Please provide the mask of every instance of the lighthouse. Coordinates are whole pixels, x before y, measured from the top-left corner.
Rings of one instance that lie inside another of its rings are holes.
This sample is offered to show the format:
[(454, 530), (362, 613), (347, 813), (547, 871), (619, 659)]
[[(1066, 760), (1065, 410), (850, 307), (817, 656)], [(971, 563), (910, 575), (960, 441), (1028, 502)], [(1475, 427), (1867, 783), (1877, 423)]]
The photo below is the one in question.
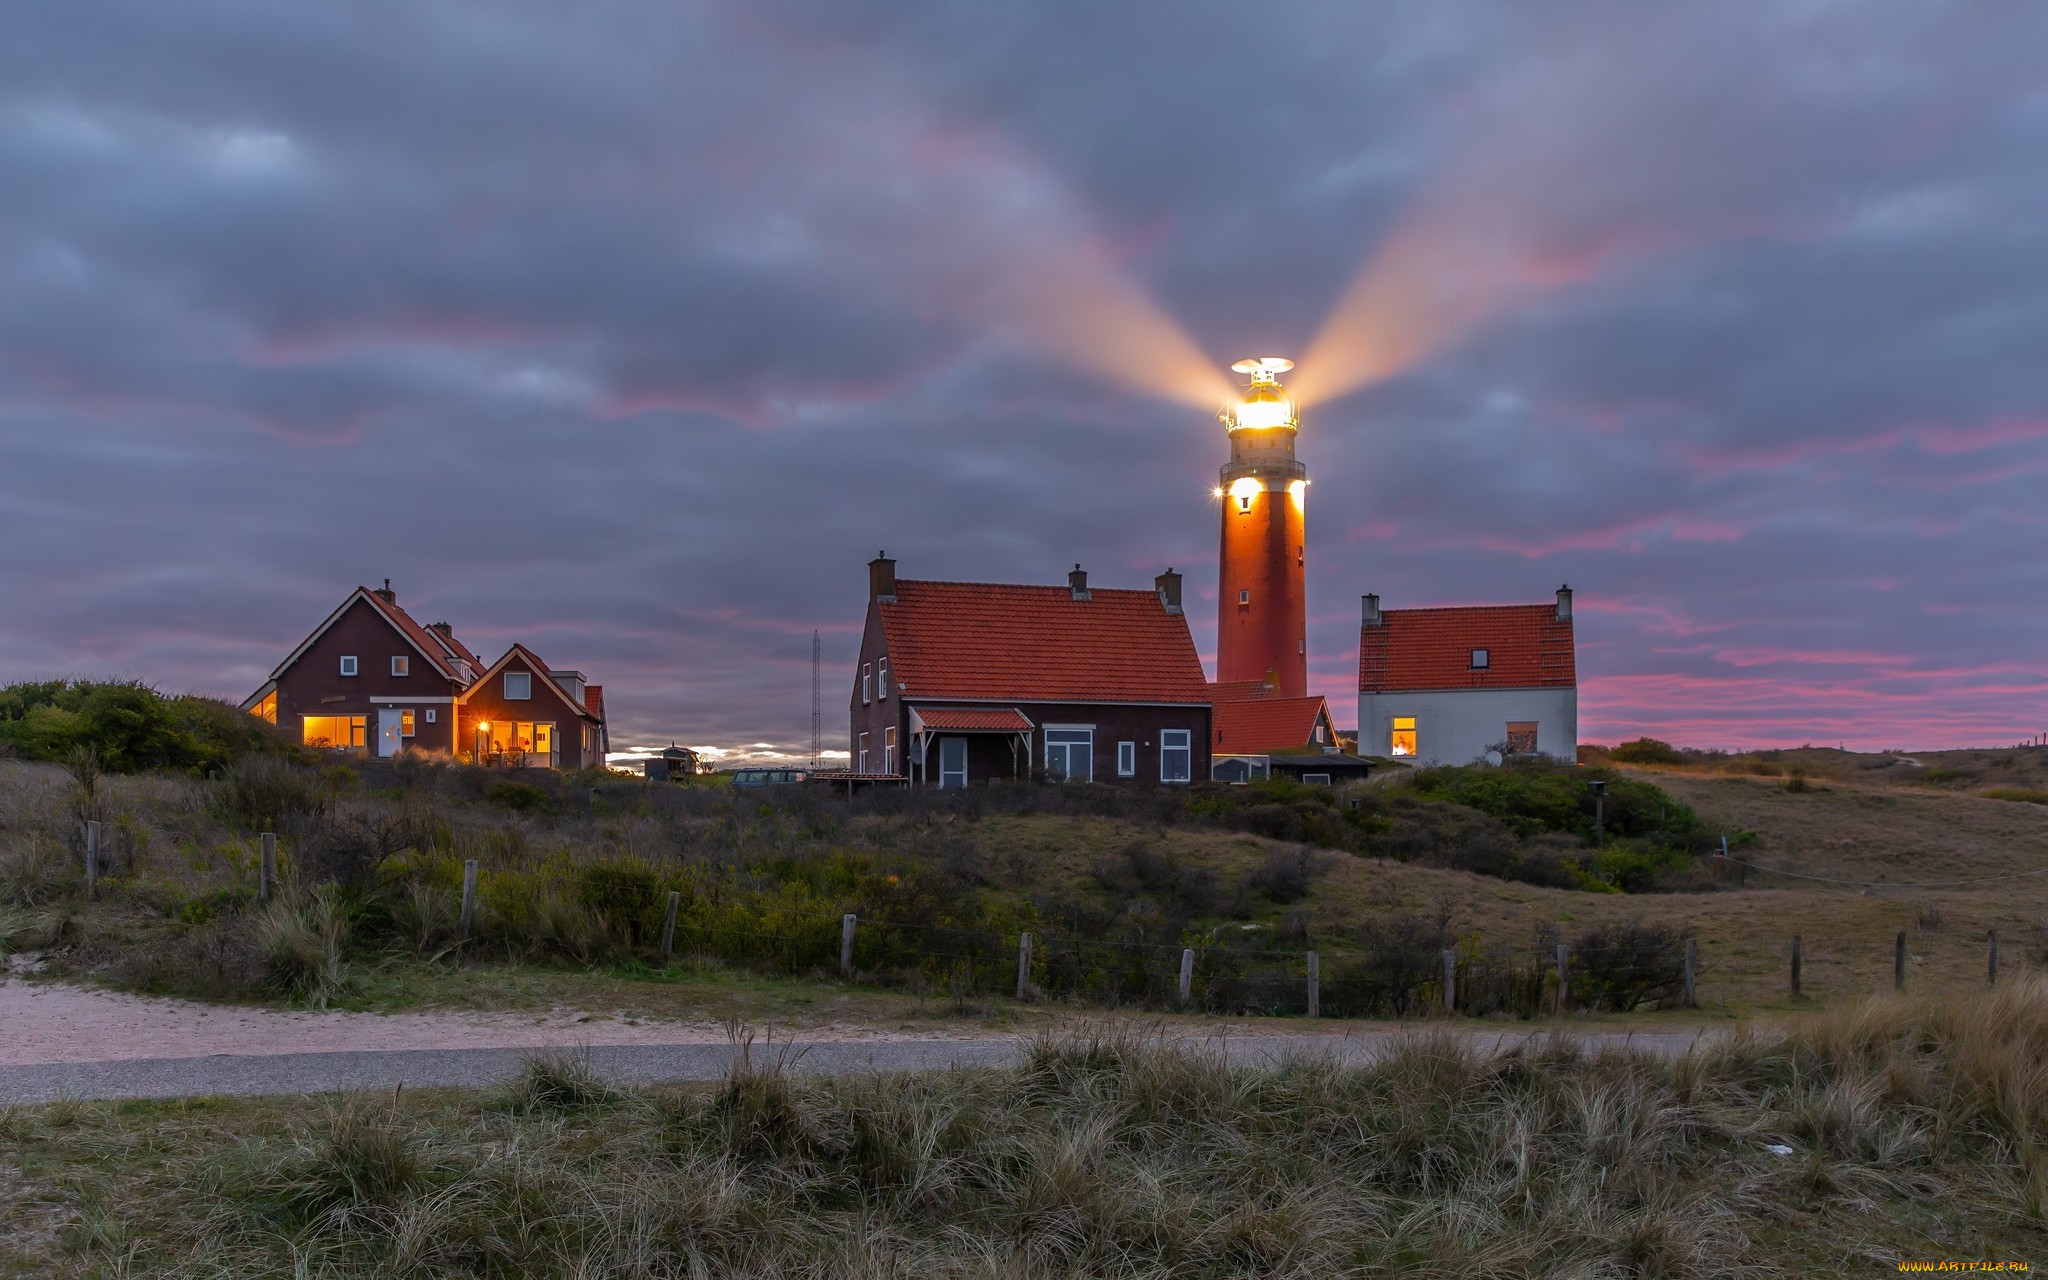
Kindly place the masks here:
[(1231, 369), (1250, 378), (1241, 398), (1219, 414), (1230, 440), (1230, 460), (1221, 470), (1215, 495), (1221, 499), (1221, 523), (1217, 678), (1219, 682), (1268, 682), (1279, 697), (1306, 697), (1305, 524), (1306, 468), (1294, 455), (1299, 413), (1276, 378), (1293, 367), (1293, 361), (1273, 356), (1239, 360)]

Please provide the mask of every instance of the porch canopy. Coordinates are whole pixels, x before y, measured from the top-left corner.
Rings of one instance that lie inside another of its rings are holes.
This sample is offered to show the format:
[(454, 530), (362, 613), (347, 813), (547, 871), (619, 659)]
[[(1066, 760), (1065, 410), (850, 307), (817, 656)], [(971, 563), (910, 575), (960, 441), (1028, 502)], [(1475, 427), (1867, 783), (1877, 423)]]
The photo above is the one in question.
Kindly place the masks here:
[(911, 745), (917, 768), (913, 783), (930, 782), (927, 755), (932, 739), (939, 735), (994, 735), (1008, 738), (1013, 760), (1013, 776), (1028, 769), (1031, 758), (1031, 739), (1036, 726), (1016, 707), (961, 706), (912, 704), (909, 709)]

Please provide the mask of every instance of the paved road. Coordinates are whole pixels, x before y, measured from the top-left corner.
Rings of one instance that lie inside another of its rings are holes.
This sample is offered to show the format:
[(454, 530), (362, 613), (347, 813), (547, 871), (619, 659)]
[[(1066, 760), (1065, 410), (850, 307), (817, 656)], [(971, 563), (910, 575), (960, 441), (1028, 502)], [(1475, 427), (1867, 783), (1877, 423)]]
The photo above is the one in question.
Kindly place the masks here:
[[(519, 1073), (531, 1050), (488, 1047), (256, 1054), (0, 1065), (0, 1103), (32, 1103), (61, 1099), (115, 1099), (287, 1095), (412, 1087), (476, 1087), (493, 1085)], [(958, 1040), (894, 1039), (791, 1041), (798, 1072), (832, 1074), (1011, 1064), (1022, 1056), (1028, 1041), (1015, 1035)], [(712, 1080), (724, 1076), (733, 1058), (729, 1045), (700, 1043), (599, 1045), (587, 1049), (593, 1066), (605, 1077), (623, 1083)], [(1400, 1032), (1372, 1032), (1351, 1036), (1264, 1035), (1190, 1040), (1235, 1059), (1257, 1061), (1292, 1053), (1332, 1054), (1351, 1059), (1371, 1058), (1399, 1038)], [(1575, 1037), (1583, 1044), (1627, 1046), (1660, 1056), (1677, 1056), (1696, 1040), (1690, 1031), (1625, 1034), (1598, 1033)], [(1508, 1046), (1545, 1033), (1463, 1031), (1483, 1047)]]

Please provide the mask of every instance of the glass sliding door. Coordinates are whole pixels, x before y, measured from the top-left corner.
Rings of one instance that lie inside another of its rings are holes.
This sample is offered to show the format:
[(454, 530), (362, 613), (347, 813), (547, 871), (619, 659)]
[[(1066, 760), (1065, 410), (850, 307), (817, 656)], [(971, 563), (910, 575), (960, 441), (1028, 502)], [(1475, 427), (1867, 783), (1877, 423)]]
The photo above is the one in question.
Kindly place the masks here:
[(968, 784), (967, 766), (968, 744), (966, 738), (948, 737), (939, 739), (939, 774), (938, 783), (941, 788), (965, 788)]
[(1092, 781), (1093, 745), (1093, 727), (1048, 727), (1044, 731), (1046, 773), (1053, 778), (1069, 781)]

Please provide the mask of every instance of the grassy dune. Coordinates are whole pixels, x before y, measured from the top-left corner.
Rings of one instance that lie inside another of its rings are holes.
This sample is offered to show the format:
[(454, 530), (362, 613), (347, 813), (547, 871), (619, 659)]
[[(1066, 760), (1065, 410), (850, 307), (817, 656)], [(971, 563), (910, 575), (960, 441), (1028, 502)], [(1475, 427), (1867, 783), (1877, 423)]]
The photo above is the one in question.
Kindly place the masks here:
[(1315, 1058), (1227, 1066), (1201, 1052), (1124, 1027), (1038, 1041), (1021, 1069), (812, 1079), (755, 1045), (722, 1085), (618, 1090), (569, 1057), (539, 1061), (500, 1093), (352, 1097), (320, 1103), (55, 1104), (0, 1113), (0, 1150), (13, 1185), (0, 1219), (0, 1254), (14, 1275), (650, 1277), (688, 1276), (1175, 1277), (1414, 1275), (1740, 1276), (1884, 1268), (1915, 1258), (2039, 1259), (2048, 1240), (2048, 989), (2033, 980), (1955, 1001), (1890, 1000), (1826, 1014), (1775, 1033), (1740, 1028), (1676, 1061), (1559, 1047), (1494, 1056), (1447, 1032), (1418, 1035), (1366, 1065)]

